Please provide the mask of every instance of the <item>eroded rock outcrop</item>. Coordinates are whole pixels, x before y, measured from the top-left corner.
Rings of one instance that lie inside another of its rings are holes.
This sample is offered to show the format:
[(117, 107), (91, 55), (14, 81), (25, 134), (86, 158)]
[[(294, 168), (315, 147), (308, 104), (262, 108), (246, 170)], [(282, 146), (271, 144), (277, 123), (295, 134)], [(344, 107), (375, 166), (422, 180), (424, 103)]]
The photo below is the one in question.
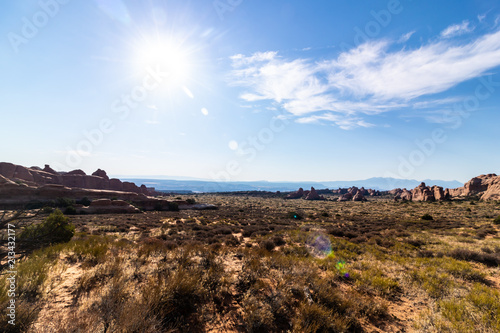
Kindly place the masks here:
[(90, 214), (118, 214), (139, 213), (140, 211), (139, 209), (123, 200), (98, 199), (91, 202), (91, 204), (87, 207), (80, 207), (76, 209), (80, 213), (82, 212)]
[(348, 201), (352, 200), (353, 196), (350, 192), (343, 194), (342, 196), (338, 198), (338, 200), (339, 202)]
[(319, 195), (315, 189), (313, 188), (315, 187), (311, 187), (311, 189), (307, 195), (306, 194), (305, 200), (324, 200), (324, 197)]
[(284, 198), (286, 199), (298, 199), (303, 197), (304, 196), (304, 192), (303, 188), (299, 188), (299, 190), (295, 192), (293, 192), (289, 194)]
[(434, 201), (434, 196), (432, 192), (429, 187), (427, 187), (425, 183), (422, 182), (422, 183), (411, 191), (412, 195), (412, 200), (415, 201), (423, 201), (427, 202)]
[(364, 197), (363, 192), (365, 191), (358, 190), (356, 194), (353, 196), (352, 200), (355, 201), (366, 201), (368, 200)]
[(473, 178), (462, 187), (455, 189), (450, 189), (450, 195), (453, 197), (469, 197), (473, 196), (478, 197), (482, 200), (500, 200), (500, 176), (493, 173), (491, 174), (486, 174), (478, 176)]
[(143, 185), (139, 187), (133, 183), (129, 182), (123, 182), (118, 179), (110, 179), (104, 170), (99, 169), (91, 175), (87, 175), (84, 171), (79, 169), (66, 172), (57, 172), (48, 165), (45, 165), (43, 169), (36, 167), (27, 168), (23, 166), (15, 165), (11, 163), (0, 162), (0, 175), (14, 182), (20, 182), (29, 186), (37, 187), (51, 184), (60, 185), (71, 188), (119, 191), (138, 193), (153, 196), (159, 194), (152, 188), (148, 188)]
[(412, 201), (412, 193), (405, 188), (403, 189), (397, 189), (400, 191), (397, 191), (395, 196), (394, 199), (396, 201), (402, 200), (403, 201)]

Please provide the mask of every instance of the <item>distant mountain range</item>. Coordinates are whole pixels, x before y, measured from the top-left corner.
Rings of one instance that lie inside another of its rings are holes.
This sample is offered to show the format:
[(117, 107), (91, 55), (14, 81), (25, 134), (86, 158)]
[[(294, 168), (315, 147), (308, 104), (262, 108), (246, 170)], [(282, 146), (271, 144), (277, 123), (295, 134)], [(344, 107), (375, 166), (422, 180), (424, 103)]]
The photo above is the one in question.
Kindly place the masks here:
[(159, 191), (182, 193), (199, 192), (223, 192), (246, 191), (281, 191), (285, 192), (290, 191), (294, 191), (301, 187), (305, 189), (312, 187), (319, 189), (329, 189), (348, 188), (353, 186), (360, 187), (369, 188), (377, 190), (390, 190), (396, 188), (405, 188), (410, 189), (414, 188), (424, 181), (429, 186), (437, 185), (446, 188), (457, 188), (465, 185), (458, 181), (429, 180), (429, 179), (421, 181), (380, 177), (370, 178), (365, 180), (347, 181), (303, 182), (270, 182), (266, 181), (228, 182), (219, 182), (207, 180), (182, 180), (134, 177), (129, 179), (125, 176), (119, 176), (121, 180), (147, 185), (147, 187), (154, 187)]

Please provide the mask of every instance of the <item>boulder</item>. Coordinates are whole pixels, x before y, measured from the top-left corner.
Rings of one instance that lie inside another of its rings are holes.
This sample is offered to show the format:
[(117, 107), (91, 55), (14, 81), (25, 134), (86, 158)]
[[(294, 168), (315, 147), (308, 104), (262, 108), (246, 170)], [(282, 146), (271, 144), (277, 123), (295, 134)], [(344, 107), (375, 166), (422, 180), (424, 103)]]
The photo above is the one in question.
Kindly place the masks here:
[(311, 187), (311, 188), (310, 192), (306, 195), (305, 200), (324, 200), (324, 197), (320, 196), (314, 188), (315, 187)]
[(299, 190), (295, 192), (293, 192), (289, 194), (284, 198), (286, 199), (298, 199), (303, 197), (304, 193), (304, 192), (303, 188), (299, 188)]

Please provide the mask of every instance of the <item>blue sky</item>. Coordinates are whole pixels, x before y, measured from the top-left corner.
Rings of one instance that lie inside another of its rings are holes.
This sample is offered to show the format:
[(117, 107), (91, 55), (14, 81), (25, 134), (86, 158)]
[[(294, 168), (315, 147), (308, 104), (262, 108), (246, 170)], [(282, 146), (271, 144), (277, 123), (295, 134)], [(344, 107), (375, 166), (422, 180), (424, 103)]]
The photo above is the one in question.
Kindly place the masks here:
[(49, 164), (59, 170), (81, 169), (90, 173), (101, 167), (113, 175), (163, 175), (222, 180), (317, 181), (362, 179), (372, 177), (457, 180), (464, 181), (483, 173), (500, 172), (500, 134), (500, 4), (496, 1), (415, 1), (407, 0), (367, 1), (297, 1), (229, 0), (208, 1), (45, 0), (3, 2), (0, 14), (0, 92), (1, 110), (0, 160), (28, 166)]

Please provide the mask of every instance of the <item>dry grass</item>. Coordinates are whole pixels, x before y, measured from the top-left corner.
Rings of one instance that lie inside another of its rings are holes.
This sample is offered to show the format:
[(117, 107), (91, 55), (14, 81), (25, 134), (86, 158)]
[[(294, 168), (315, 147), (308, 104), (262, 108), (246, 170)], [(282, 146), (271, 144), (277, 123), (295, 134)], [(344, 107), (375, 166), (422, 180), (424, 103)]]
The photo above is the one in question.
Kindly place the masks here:
[[(494, 217), (500, 215), (500, 206), (494, 202), (471, 205), (467, 202), (435, 203), (396, 203), (382, 199), (363, 203), (349, 202), (286, 200), (274, 196), (206, 195), (195, 197), (196, 201), (217, 204), (221, 209), (213, 211), (152, 212), (143, 214), (71, 216), (78, 233), (69, 243), (52, 246), (32, 254), (19, 264), (19, 326), (13, 331), (52, 332), (199, 332), (231, 331), (238, 332), (395, 332), (400, 330), (426, 332), (468, 332), (471, 327), (480, 332), (494, 332), (500, 329), (499, 265), (500, 241)], [(6, 305), (5, 289), (0, 289), (0, 306)], [(64, 294), (64, 300), (54, 305), (54, 293)], [(11, 328), (2, 322), (0, 330), (8, 332)], [(426, 214), (432, 216), (432, 220), (420, 219)], [(0, 288), (7, 288), (3, 277)], [(294, 219), (290, 212), (302, 216)]]

